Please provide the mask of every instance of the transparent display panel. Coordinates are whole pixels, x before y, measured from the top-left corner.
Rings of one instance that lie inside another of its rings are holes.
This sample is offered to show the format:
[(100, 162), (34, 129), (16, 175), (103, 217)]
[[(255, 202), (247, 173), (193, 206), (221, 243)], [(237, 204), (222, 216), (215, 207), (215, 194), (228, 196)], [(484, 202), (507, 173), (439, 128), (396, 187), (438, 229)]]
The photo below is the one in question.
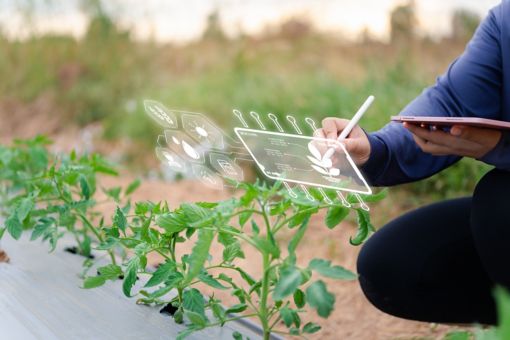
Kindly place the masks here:
[[(235, 132), (262, 172), (271, 179), (319, 187), (365, 194), (373, 193), (359, 170), (341, 143), (321, 138), (242, 128), (236, 128)], [(329, 159), (323, 159), (322, 156), (329, 147), (335, 147), (336, 153)]]

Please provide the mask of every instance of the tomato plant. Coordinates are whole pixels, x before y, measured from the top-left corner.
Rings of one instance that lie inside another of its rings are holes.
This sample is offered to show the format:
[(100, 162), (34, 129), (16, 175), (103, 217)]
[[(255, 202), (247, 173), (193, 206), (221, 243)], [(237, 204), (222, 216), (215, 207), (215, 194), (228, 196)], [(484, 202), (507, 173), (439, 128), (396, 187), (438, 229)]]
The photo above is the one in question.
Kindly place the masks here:
[[(178, 336), (182, 338), (193, 332), (243, 318), (257, 318), (262, 327), (265, 340), (272, 334), (306, 335), (319, 331), (321, 326), (305, 320), (305, 311), (312, 308), (320, 317), (327, 318), (334, 309), (335, 297), (329, 290), (323, 278), (342, 280), (356, 280), (356, 274), (325, 259), (315, 258), (305, 265), (299, 260), (299, 245), (304, 242), (311, 217), (322, 210), (326, 210), (325, 226), (333, 229), (352, 212), (357, 215), (358, 229), (349, 241), (354, 245), (359, 245), (374, 231), (368, 212), (354, 206), (357, 201), (354, 195), (347, 195), (347, 200), (353, 205), (350, 209), (342, 205), (334, 192), (326, 192), (332, 202), (325, 203), (320, 192), (309, 189), (315, 200), (311, 201), (304, 196), (290, 197), (280, 183), (233, 183), (241, 193), (233, 198), (219, 202), (185, 203), (171, 210), (167, 203), (143, 201), (131, 204), (128, 197), (141, 182), (135, 181), (124, 190), (120, 188), (102, 189), (108, 200), (113, 200), (118, 204), (110, 220), (95, 209), (103, 202), (97, 200), (98, 174), (117, 175), (116, 169), (98, 155), (53, 155), (44, 147), (48, 142), (44, 137), (31, 140), (17, 142), (14, 147), (0, 147), (2, 196), (1, 213), (6, 218), (5, 227), (0, 229), (0, 237), (5, 231), (17, 240), (24, 229), (31, 229), (31, 239), (44, 238), (54, 250), (58, 240), (66, 233), (75, 238), (78, 252), (85, 256), (106, 254), (110, 262), (99, 267), (95, 275), (87, 274), (92, 265), (90, 260), (85, 261), (83, 288), (94, 288), (115, 280), (122, 280), (122, 291), (128, 297), (136, 297), (138, 303), (162, 305), (172, 314), (176, 323), (185, 323), (186, 329)], [(253, 269), (242, 263), (248, 246), (260, 257), (260, 276), (249, 272)], [(205, 284), (214, 291), (227, 291), (238, 301), (228, 307), (214, 294), (203, 294)], [(148, 266), (148, 257), (156, 254), (164, 260), (155, 270)], [(363, 197), (366, 202), (375, 202), (385, 197), (386, 191)], [(214, 259), (210, 254), (216, 242), (222, 249), (222, 256)], [(281, 234), (292, 235), (287, 242)], [(135, 285), (139, 278), (144, 287)]]

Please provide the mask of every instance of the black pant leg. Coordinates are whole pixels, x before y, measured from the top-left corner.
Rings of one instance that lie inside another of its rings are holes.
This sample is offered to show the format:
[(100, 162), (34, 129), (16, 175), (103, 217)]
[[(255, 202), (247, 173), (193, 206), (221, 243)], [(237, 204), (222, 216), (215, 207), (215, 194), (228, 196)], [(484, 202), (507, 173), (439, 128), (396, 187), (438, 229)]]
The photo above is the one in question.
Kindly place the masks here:
[(494, 169), (485, 175), (478, 183), (473, 196), (473, 201), (471, 219), (471, 227), (475, 245), (484, 266), (488, 274), (495, 283), (502, 285), (510, 289), (510, 172)]
[(463, 198), (433, 204), (408, 213), (394, 220), (373, 235), (362, 248), (358, 260), (358, 270), (361, 286), (368, 300), (382, 311), (399, 317), (422, 321), (452, 323), (470, 323), (477, 322), (489, 324), (496, 321), (495, 309), (491, 294), (492, 284), (481, 263), (472, 238), (470, 225), (471, 205), (471, 198)]

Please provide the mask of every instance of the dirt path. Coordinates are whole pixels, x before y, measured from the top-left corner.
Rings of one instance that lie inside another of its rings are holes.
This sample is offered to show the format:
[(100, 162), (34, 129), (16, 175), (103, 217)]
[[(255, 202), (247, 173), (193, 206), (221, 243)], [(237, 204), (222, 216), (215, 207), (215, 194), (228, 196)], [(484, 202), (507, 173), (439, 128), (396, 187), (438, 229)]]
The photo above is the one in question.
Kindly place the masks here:
[[(357, 282), (347, 282), (328, 280), (328, 287), (336, 295), (336, 308), (334, 313), (329, 319), (322, 319), (316, 316), (314, 312), (310, 312), (306, 317), (320, 324), (324, 329), (313, 338), (324, 339), (440, 339), (450, 330), (455, 327), (404, 320), (387, 315), (374, 308), (366, 299), (362, 293)], [(305, 265), (313, 258), (317, 257), (329, 259), (351, 270), (355, 270), (356, 259), (360, 248), (349, 245), (348, 238), (356, 231), (353, 221), (346, 221), (333, 230), (328, 230), (322, 223), (324, 216), (318, 215), (313, 217), (304, 242), (300, 246), (298, 250), (300, 264)], [(174, 183), (167, 183), (156, 181), (145, 181), (134, 196), (134, 200), (167, 200), (173, 208), (183, 202), (198, 201), (215, 201), (228, 198), (231, 194), (205, 188), (195, 181), (182, 181)], [(244, 260), (244, 265), (248, 272), (259, 277), (260, 273), (261, 262), (256, 252), (245, 246), (246, 257), (250, 261)], [(372, 215), (390, 219), (397, 211), (389, 200), (378, 205), (374, 206)], [(211, 251), (213, 258), (221, 257), (222, 248), (218, 245), (214, 245)], [(220, 292), (219, 296), (227, 303), (237, 303), (231, 296)], [(108, 179), (104, 185), (119, 184), (117, 179)], [(291, 238), (291, 233), (281, 235), (280, 242)], [(121, 181), (127, 183), (130, 179), (124, 176)], [(181, 251), (189, 252), (190, 248)]]

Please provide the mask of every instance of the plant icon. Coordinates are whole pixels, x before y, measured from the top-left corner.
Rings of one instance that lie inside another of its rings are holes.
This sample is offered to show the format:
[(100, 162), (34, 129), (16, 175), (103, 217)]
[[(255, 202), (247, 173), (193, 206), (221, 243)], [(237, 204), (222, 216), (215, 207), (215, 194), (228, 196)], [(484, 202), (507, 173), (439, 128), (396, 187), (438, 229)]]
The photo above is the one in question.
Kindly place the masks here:
[(323, 159), (321, 153), (314, 144), (317, 141), (313, 141), (308, 144), (308, 148), (311, 154), (306, 157), (312, 162), (311, 167), (316, 171), (323, 175), (334, 177), (340, 175), (340, 170), (333, 166), (331, 159)]

